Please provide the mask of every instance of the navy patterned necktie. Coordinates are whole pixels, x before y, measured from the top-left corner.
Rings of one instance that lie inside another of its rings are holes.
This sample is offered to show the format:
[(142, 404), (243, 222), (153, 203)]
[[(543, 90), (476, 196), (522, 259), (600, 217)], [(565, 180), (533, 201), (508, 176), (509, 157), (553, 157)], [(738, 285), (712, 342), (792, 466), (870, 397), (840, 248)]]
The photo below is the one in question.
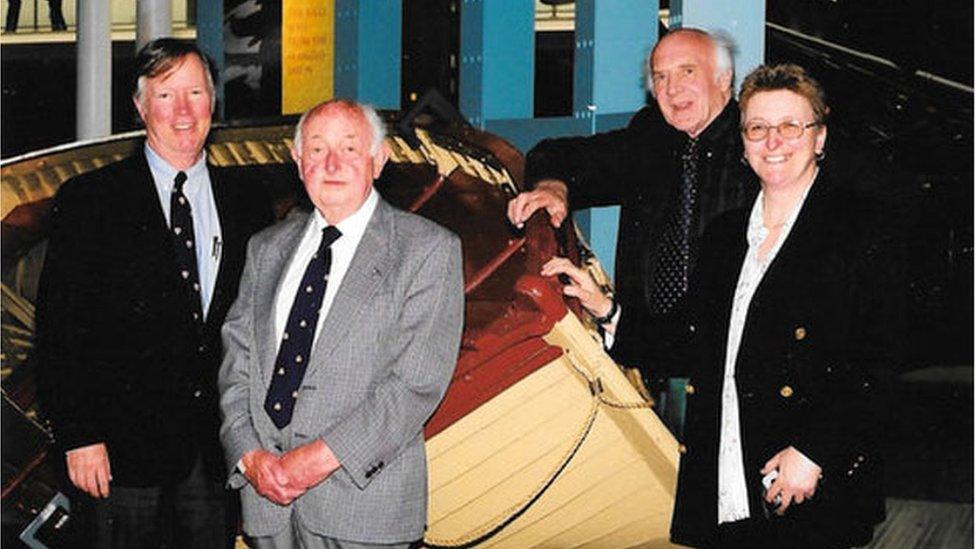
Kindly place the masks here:
[(183, 187), (187, 180), (186, 172), (181, 171), (176, 174), (170, 202), (170, 221), (176, 261), (181, 280), (194, 320), (198, 325), (203, 323), (203, 317), (200, 282), (198, 272), (194, 238), (195, 238), (191, 206), (183, 191)]
[(682, 155), (682, 178), (679, 196), (658, 241), (658, 259), (654, 273), (651, 300), (651, 311), (655, 314), (666, 314), (683, 298), (688, 289), (689, 273), (694, 260), (692, 229), (696, 211), (698, 171), (698, 138), (690, 138)]
[(319, 318), (319, 313), (327, 286), (332, 259), (331, 245), (342, 235), (334, 225), (323, 229), (320, 246), (309, 262), (291, 308), (275, 362), (272, 380), (265, 399), (264, 408), (275, 425), (280, 429), (290, 424), (299, 388), (306, 370)]

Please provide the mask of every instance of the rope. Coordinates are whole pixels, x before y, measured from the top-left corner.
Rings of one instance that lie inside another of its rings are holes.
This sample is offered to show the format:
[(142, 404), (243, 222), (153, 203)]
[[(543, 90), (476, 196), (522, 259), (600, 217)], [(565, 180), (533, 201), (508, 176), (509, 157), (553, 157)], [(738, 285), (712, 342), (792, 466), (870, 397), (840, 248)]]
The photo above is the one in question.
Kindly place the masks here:
[(572, 354), (567, 352), (570, 365), (577, 374), (586, 381), (590, 388), (591, 392), (600, 403), (606, 406), (617, 409), (633, 409), (652, 408), (653, 403), (644, 401), (624, 402), (607, 397), (603, 389), (601, 379), (592, 377), (581, 367), (576, 362)]

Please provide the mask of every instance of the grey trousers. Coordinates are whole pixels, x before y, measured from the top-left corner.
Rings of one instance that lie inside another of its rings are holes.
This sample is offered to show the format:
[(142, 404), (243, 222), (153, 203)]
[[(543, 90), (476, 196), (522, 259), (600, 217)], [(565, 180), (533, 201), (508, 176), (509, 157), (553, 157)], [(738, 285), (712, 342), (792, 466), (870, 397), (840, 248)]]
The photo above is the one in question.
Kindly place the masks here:
[(301, 521), (297, 513), (292, 513), (291, 528), (286, 528), (281, 532), (273, 536), (251, 537), (246, 538), (247, 544), (254, 549), (292, 549), (296, 548), (307, 549), (407, 549), (413, 545), (409, 542), (393, 544), (375, 544), (363, 543), (321, 536), (310, 531)]

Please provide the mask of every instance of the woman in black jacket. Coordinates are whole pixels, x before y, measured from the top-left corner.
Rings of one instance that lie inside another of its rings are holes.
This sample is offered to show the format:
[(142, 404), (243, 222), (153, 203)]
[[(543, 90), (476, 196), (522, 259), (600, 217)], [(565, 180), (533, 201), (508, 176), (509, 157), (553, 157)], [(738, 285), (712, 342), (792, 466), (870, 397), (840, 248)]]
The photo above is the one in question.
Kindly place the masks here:
[(759, 177), (762, 190), (751, 209), (732, 211), (714, 221), (704, 237), (698, 275), (695, 370), (687, 387), (688, 409), (672, 532), (674, 542), (704, 547), (848, 547), (870, 542), (874, 525), (884, 519), (880, 447), (885, 401), (885, 373), (896, 369), (904, 317), (901, 255), (883, 207), (824, 157), (827, 109), (822, 88), (797, 65), (756, 68), (745, 80), (739, 97), (745, 160)]

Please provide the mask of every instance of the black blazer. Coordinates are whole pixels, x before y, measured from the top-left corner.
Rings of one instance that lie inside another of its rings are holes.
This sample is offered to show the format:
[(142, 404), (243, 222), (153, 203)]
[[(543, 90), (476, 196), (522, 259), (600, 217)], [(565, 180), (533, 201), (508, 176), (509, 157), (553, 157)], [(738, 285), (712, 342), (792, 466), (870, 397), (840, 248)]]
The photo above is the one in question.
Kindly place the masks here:
[(39, 287), (36, 351), (39, 401), (53, 428), (59, 451), (101, 442), (107, 443), (114, 483), (124, 486), (155, 486), (185, 479), (198, 455), (202, 455), (208, 471), (218, 479), (223, 475), (222, 456), (218, 440), (219, 418), (216, 378), (221, 358), (220, 327), (236, 295), (248, 237), (272, 221), (270, 202), (259, 186), (239, 180), (242, 170), (209, 169), (223, 240), (222, 258), (206, 322), (201, 331), (194, 324), (178, 278), (171, 238), (144, 153), (66, 181), (54, 198), (49, 245)]
[[(888, 376), (900, 365), (905, 322), (904, 269), (900, 248), (881, 203), (865, 193), (836, 184), (837, 178), (824, 169), (816, 180), (790, 234), (769, 267), (750, 304), (736, 366), (742, 441), (751, 517), (763, 517), (760, 468), (776, 453), (792, 445), (824, 469), (815, 499), (792, 507), (785, 517), (770, 519), (803, 535), (828, 532), (846, 546), (870, 540), (871, 526), (884, 519), (880, 442), (883, 434)], [(721, 216), (706, 232), (700, 263), (695, 324), (697, 358), (689, 385), (685, 450), (682, 454), (671, 539), (682, 544), (701, 546), (714, 544), (717, 519), (718, 446), (722, 380), (732, 299), (745, 253), (749, 208)]]
[[(574, 137), (543, 140), (526, 157), (526, 182), (531, 188), (539, 179), (554, 178), (567, 182), (572, 210), (615, 204), (621, 206), (615, 268), (616, 298), (624, 309), (611, 353), (617, 362), (647, 370), (653, 367), (655, 377), (683, 373), (683, 365), (675, 359), (675, 348), (686, 344), (685, 319), (681, 313), (654, 318), (649, 311), (658, 237), (669, 215), (677, 206), (682, 172), (680, 159), (688, 136), (668, 125), (655, 102), (636, 113), (626, 128), (586, 137)], [(742, 151), (738, 105), (733, 99), (700, 136), (699, 189), (699, 217), (694, 223), (695, 238), (700, 238), (707, 224), (724, 212), (750, 204), (759, 189), (752, 171), (740, 161)]]

